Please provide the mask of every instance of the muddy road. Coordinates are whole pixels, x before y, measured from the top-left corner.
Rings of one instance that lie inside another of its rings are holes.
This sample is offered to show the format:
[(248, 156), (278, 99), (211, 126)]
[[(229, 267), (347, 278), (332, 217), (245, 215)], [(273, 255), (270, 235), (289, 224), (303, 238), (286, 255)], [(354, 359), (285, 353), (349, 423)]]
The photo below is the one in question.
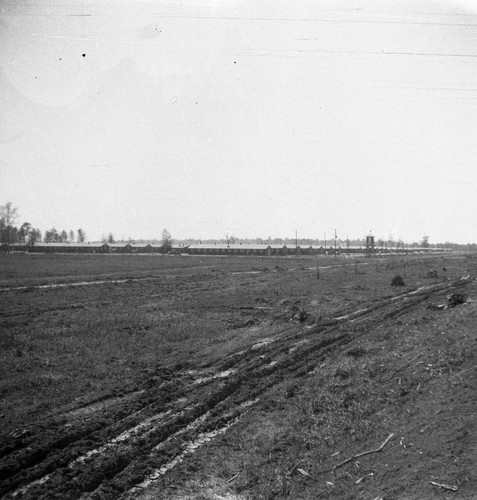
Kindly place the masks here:
[[(139, 495), (143, 489), (157, 481), (189, 456), (237, 423), (243, 414), (250, 411), (270, 389), (287, 379), (298, 378), (318, 369), (321, 363), (386, 319), (402, 315), (426, 301), (442, 302), (449, 293), (465, 289), (470, 280), (468, 276), (440, 280), (401, 291), (389, 296), (373, 297), (342, 307), (325, 317), (311, 316), (301, 322), (292, 322), (287, 302), (232, 306), (238, 309), (249, 307), (267, 327), (260, 330), (261, 335), (236, 350), (230, 350), (226, 355), (167, 366), (155, 365), (130, 392), (118, 390), (106, 396), (69, 407), (67, 411), (56, 410), (44, 415), (41, 421), (18, 427), (7, 435), (0, 450), (0, 494), (5, 498), (39, 499), (44, 498), (91, 498), (98, 499), (131, 498)], [(194, 284), (184, 284), (184, 295), (190, 296), (194, 288), (203, 290), (203, 283), (199, 280)], [(246, 287), (257, 277), (244, 275), (242, 283)], [(309, 308), (309, 303), (303, 300), (299, 307)], [(4, 314), (15, 315), (13, 308)], [(210, 308), (221, 306), (212, 302)]]

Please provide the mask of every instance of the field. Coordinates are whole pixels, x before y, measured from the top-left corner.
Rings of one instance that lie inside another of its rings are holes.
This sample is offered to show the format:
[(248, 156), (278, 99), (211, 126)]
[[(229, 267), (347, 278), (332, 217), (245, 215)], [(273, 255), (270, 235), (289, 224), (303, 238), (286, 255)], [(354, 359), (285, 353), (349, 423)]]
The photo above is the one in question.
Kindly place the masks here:
[[(139, 255), (0, 255), (0, 496), (7, 498), (48, 499), (152, 499), (237, 500), (281, 498), (304, 499), (476, 499), (477, 483), (477, 255), (458, 255), (389, 257), (385, 259), (206, 257)], [(396, 274), (402, 276), (405, 286), (390, 286)]]

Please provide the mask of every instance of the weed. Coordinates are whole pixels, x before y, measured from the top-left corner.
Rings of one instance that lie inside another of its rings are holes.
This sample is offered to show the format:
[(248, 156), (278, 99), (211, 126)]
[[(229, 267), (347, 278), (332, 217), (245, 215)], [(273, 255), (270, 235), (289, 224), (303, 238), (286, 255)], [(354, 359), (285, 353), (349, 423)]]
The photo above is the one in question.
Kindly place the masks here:
[(405, 283), (403, 278), (399, 275), (395, 275), (392, 279), (391, 281), (391, 285), (394, 286), (405, 286)]

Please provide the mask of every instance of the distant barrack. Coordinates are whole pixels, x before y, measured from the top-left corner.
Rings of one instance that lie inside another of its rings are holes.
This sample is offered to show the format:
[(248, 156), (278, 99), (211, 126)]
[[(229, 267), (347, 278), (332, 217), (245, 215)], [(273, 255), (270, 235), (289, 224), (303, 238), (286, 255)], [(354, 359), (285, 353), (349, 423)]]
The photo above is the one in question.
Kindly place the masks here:
[[(368, 254), (365, 246), (329, 247), (311, 245), (259, 244), (226, 244), (222, 243), (192, 244), (184, 246), (166, 246), (159, 244), (137, 244), (124, 242), (112, 243), (93, 242), (91, 243), (35, 243), (34, 245), (16, 244), (9, 245), (5, 244), (0, 245), (0, 252), (49, 253), (100, 254), (142, 254), (197, 255), (280, 256), (308, 256), (327, 255), (356, 256)], [(373, 255), (414, 254), (452, 252), (451, 248), (423, 248), (415, 247), (383, 248), (375, 246), (372, 250)]]

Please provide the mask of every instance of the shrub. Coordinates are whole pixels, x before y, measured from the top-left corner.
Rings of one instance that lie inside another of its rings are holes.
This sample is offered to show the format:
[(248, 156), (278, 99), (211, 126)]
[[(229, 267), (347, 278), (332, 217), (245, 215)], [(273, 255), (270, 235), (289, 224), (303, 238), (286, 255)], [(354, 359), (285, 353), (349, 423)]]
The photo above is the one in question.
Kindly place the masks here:
[(392, 278), (391, 283), (392, 286), (405, 286), (405, 283), (403, 279), (400, 275), (397, 275)]

